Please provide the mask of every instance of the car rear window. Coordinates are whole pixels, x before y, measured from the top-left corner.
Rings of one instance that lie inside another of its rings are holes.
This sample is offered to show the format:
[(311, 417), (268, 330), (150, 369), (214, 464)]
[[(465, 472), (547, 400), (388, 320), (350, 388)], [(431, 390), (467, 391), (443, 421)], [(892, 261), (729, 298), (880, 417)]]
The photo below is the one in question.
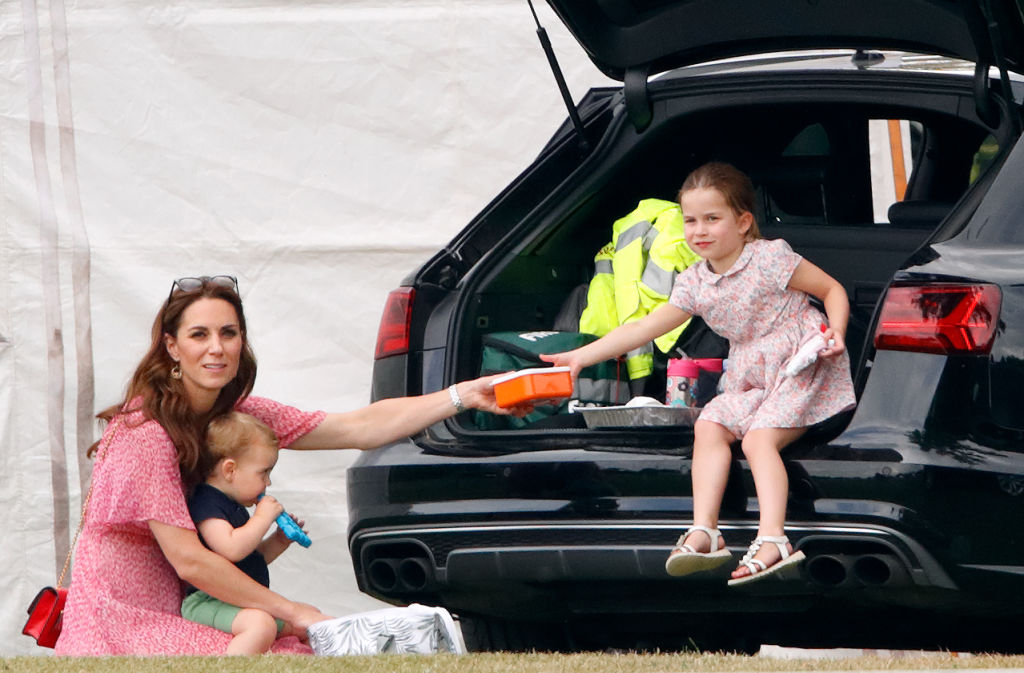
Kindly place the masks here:
[[(1020, 187), (1020, 176), (1024, 174), (1024, 143), (1018, 140), (968, 226), (967, 233), (968, 241), (976, 241), (985, 245), (1014, 243), (1019, 244), (1024, 243), (1024, 222), (1020, 216), (1024, 211), (1024, 191)], [(979, 154), (988, 154), (989, 149), (979, 150)]]

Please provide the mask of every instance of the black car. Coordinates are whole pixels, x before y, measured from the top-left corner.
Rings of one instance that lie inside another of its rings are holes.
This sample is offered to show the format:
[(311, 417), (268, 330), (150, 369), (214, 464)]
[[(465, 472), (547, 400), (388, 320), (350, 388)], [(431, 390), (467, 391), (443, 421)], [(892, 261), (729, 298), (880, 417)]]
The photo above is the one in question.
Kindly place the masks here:
[[(856, 409), (813, 428), (782, 454), (791, 480), (786, 533), (807, 558), (792, 577), (730, 589), (724, 580), (733, 566), (676, 580), (665, 573), (664, 560), (677, 537), (692, 521), (690, 467), (692, 430), (687, 426), (590, 427), (566, 410), (520, 427), (485, 426), (467, 412), (382, 450), (363, 454), (349, 472), (350, 551), (361, 590), (388, 602), (441, 604), (458, 616), (471, 649), (575, 649), (628, 647), (753, 649), (765, 642), (789, 645), (1021, 650), (1024, 624), (1024, 272), (1024, 144), (1020, 143), (1024, 29), (1020, 5), (1012, 0), (713, 0), (549, 1), (601, 70), (625, 84), (590, 90), (532, 164), (449, 243), (387, 298), (371, 387), (375, 399), (434, 391), (478, 374), (489, 334), (550, 332), (595, 271), (594, 254), (609, 240), (611, 222), (647, 198), (673, 200), (686, 173), (708, 160), (726, 160), (750, 174), (758, 190), (760, 227), (765, 238), (780, 238), (844, 284), (853, 311), (847, 337), (858, 400)], [(748, 468), (737, 450), (720, 518), (724, 537), (738, 558), (757, 529), (757, 505)], [(879, 126), (900, 128), (908, 150), (898, 202), (880, 213), (872, 139)], [(662, 353), (642, 392), (658, 390), (667, 354)]]

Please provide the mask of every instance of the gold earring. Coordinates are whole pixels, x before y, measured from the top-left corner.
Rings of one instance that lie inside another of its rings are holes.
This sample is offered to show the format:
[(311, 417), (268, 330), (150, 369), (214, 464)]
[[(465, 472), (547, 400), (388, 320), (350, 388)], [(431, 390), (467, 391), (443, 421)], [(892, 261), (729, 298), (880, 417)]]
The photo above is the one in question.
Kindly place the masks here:
[(181, 379), (182, 375), (180, 364), (176, 362), (172, 368), (170, 372), (170, 376), (172, 379), (179, 380)]

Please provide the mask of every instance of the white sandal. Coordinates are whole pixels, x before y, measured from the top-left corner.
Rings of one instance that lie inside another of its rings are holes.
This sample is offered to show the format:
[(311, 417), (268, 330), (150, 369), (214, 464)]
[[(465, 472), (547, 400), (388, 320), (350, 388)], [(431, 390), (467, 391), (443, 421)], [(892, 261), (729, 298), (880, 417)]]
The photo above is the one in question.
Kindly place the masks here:
[[(750, 574), (737, 578), (733, 578), (728, 581), (728, 586), (735, 586), (759, 580), (771, 575), (787, 567), (793, 566), (805, 559), (805, 554), (801, 551), (789, 552), (787, 548), (789, 541), (786, 535), (780, 536), (762, 536), (756, 537), (741, 560), (738, 566), (745, 566), (749, 569)], [(754, 557), (765, 543), (775, 544), (780, 553), (780, 559), (770, 566), (763, 561)]]
[[(666, 572), (671, 576), (678, 577), (718, 567), (728, 561), (732, 556), (731, 552), (723, 545), (719, 549), (719, 542), (722, 537), (720, 530), (697, 525), (693, 525), (680, 537), (670, 553), (665, 565)], [(698, 531), (706, 534), (709, 538), (711, 551), (705, 552), (699, 552), (685, 541), (690, 534)]]

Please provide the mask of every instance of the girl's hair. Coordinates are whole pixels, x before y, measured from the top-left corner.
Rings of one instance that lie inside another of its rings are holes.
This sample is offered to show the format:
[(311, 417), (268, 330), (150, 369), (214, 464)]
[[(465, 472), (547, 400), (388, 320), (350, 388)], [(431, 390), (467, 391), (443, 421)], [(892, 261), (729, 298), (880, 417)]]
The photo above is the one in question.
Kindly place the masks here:
[[(142, 410), (145, 420), (156, 420), (168, 434), (176, 448), (179, 466), (186, 489), (199, 482), (198, 468), (206, 427), (210, 420), (233, 410), (238, 402), (248, 396), (253, 387), (257, 370), (255, 357), (247, 338), (246, 324), (241, 299), (233, 288), (204, 280), (198, 288), (185, 291), (175, 285), (154, 319), (151, 331), (151, 345), (136, 369), (121, 403), (100, 412), (96, 417), (109, 421), (118, 413)], [(201, 298), (222, 299), (232, 305), (236, 314), (243, 344), (241, 349), (237, 375), (220, 392), (212, 408), (206, 414), (196, 414), (192, 409), (182, 380), (171, 377), (170, 373), (175, 364), (165, 345), (164, 335), (177, 336), (184, 312)], [(96, 442), (87, 454), (92, 455), (100, 442)]]
[[(695, 189), (704, 188), (714, 189), (721, 193), (729, 206), (737, 216), (747, 212), (753, 216), (755, 204), (755, 191), (752, 183), (747, 175), (730, 164), (722, 162), (709, 162), (692, 171), (684, 181), (676, 200), (681, 203), (684, 193)], [(746, 233), (746, 240), (750, 241), (762, 238), (755, 217), (751, 226)]]
[(237, 411), (233, 411), (211, 420), (206, 430), (206, 445), (200, 456), (197, 472), (201, 480), (205, 480), (220, 461), (226, 458), (238, 459), (251, 447), (257, 443), (279, 449), (278, 441), (272, 429), (254, 416)]

